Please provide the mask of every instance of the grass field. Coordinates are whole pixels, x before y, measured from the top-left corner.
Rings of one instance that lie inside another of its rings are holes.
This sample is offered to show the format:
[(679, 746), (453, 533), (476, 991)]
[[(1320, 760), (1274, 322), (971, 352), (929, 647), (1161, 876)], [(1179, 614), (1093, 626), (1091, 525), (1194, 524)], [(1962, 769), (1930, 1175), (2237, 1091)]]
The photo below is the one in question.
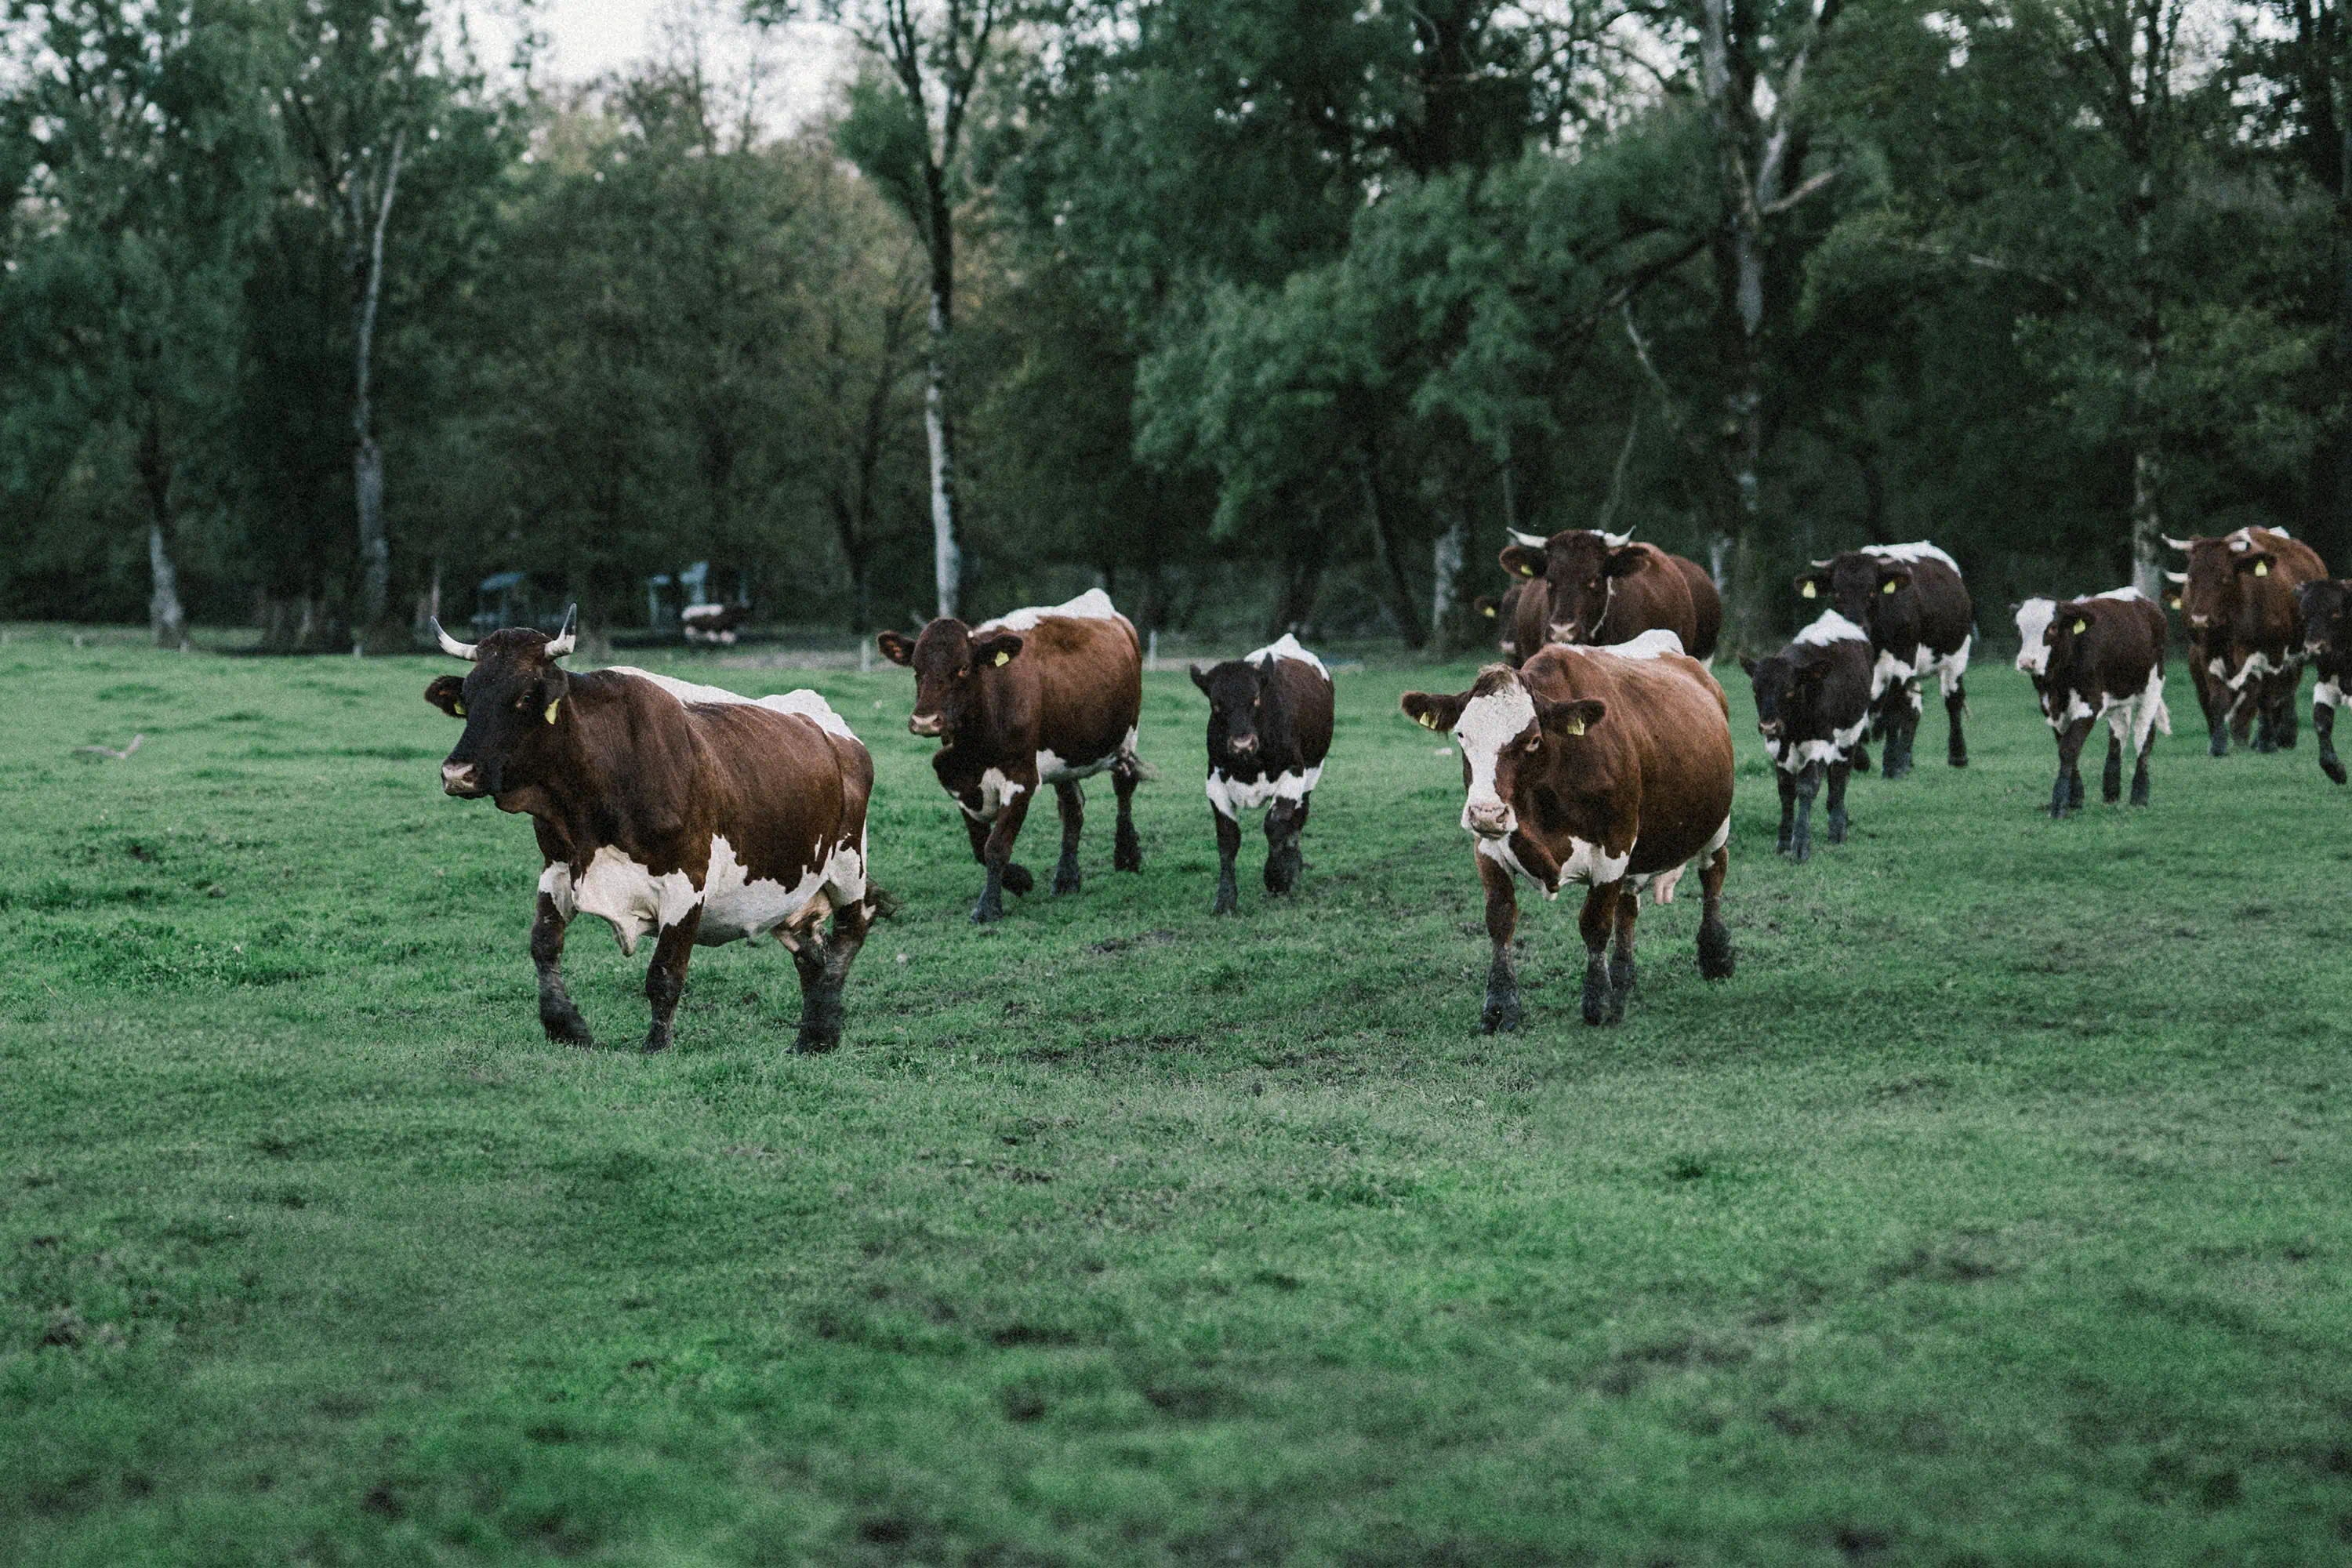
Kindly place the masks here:
[[(2054, 748), (2012, 670), (1972, 671), (1974, 766), (1948, 771), (1931, 710), (1912, 779), (1854, 781), (1854, 840), (1794, 868), (1771, 854), (1777, 804), (1738, 671), (1729, 670), (1741, 767), (1727, 903), (1739, 973), (1716, 986), (1696, 973), (1696, 888), (1642, 918), (1642, 987), (1622, 1028), (1582, 1026), (1572, 902), (1524, 904), (1525, 1033), (1476, 1034), (1486, 951), (1454, 756), (1395, 711), (1401, 689), (1463, 688), (1472, 666), (1342, 669), (1336, 747), (1307, 830), (1302, 896), (1270, 906), (1245, 838), (1241, 916), (1216, 921), (1199, 698), (1178, 668), (1147, 679), (1141, 877), (1109, 871), (1109, 790), (1092, 795), (1083, 893), (1014, 900), (996, 928), (965, 923), (980, 874), (906, 719), (904, 672), (816, 679), (876, 751), (875, 873), (907, 906), (864, 951), (838, 1054), (792, 1058), (793, 968), (774, 947), (699, 952), (670, 1055), (642, 1058), (643, 970), (583, 920), (566, 953), (572, 991), (608, 1048), (544, 1044), (525, 942), (537, 864), (526, 820), (440, 796), (436, 770), (457, 728), (419, 699), (448, 662), (172, 656), (18, 631), (0, 651), (7, 952), (0, 998), (0, 1563), (2311, 1563), (2352, 1559), (2352, 1058), (2346, 1054), (2347, 792), (2321, 779), (2310, 752), (2208, 760), (2179, 661), (2150, 809), (2045, 818)], [(681, 660), (678, 670), (760, 691), (795, 683)], [(1041, 813), (1020, 858), (1049, 870), (1055, 833)], [(72, 754), (142, 734), (127, 762)]]

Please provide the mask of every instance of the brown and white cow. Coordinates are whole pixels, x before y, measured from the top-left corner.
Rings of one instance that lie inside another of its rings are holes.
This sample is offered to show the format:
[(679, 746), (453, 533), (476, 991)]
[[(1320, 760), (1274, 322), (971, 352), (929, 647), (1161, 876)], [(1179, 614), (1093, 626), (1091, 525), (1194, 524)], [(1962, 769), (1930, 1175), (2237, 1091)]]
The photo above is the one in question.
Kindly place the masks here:
[(1206, 792), (1212, 809), (1221, 866), (1213, 914), (1233, 913), (1239, 907), (1234, 863), (1240, 844), (1239, 811), (1267, 807), (1264, 827), (1268, 847), (1263, 879), (1268, 894), (1292, 892), (1303, 865), (1299, 841), (1330, 743), (1334, 724), (1334, 691), (1328, 671), (1316, 656), (1288, 635), (1239, 659), (1191, 667), (1191, 678), (1208, 699)]
[(2112, 731), (2103, 778), (2103, 800), (2112, 805), (2121, 797), (2121, 764), (2126, 739), (2137, 760), (2129, 800), (2135, 807), (2149, 805), (2148, 759), (2156, 731), (2173, 732), (2163, 692), (2166, 626), (2163, 611), (2132, 586), (2077, 600), (2028, 599), (2017, 608), (2016, 618), (2021, 638), (2018, 665), (2032, 678), (2042, 711), (2056, 738), (2060, 760), (2050, 808), (2054, 819), (2084, 805), (2084, 791), (2079, 769), (2079, 755), (2089, 732), (2104, 719)]
[(1457, 694), (1406, 693), (1402, 711), (1428, 729), (1450, 732), (1462, 752), (1466, 796), (1460, 823), (1474, 837), (1474, 859), (1484, 888), (1492, 957), (1480, 1019), (1486, 1032), (1515, 1029), (1522, 1016), (1510, 952), (1517, 919), (1516, 880), (1523, 877), (1552, 899), (1572, 882), (1588, 889), (1578, 924), (1588, 953), (1580, 1010), (1588, 1025), (1620, 1021), (1634, 984), (1634, 928), (1641, 888), (1700, 856), (1704, 907), (1696, 941), (1700, 971), (1708, 979), (1727, 978), (1735, 957), (1719, 907), (1727, 862), (1734, 764), (1725, 695), (1703, 665), (1681, 653), (1671, 633), (1658, 632), (1612, 648), (1554, 645), (1539, 650), (1517, 671), (1500, 663), (1482, 669), (1470, 690)]
[(2257, 723), (2253, 748), (2263, 753), (2295, 745), (2297, 726), (2294, 700), (2305, 655), (2303, 617), (2295, 592), (2304, 584), (2327, 578), (2326, 565), (2315, 552), (2283, 531), (2249, 527), (2218, 537), (2164, 541), (2188, 555), (2188, 570), (2165, 574), (2173, 585), (2166, 596), (2187, 621), (2191, 648), (2191, 674), (2209, 730), (2210, 755), (2226, 756), (2231, 734), (2243, 743), (2249, 726)]
[(1829, 788), (1827, 839), (1831, 844), (1843, 843), (1850, 823), (1845, 803), (1846, 785), (1870, 720), (1873, 658), (1867, 632), (1834, 609), (1824, 611), (1780, 651), (1762, 660), (1741, 658), (1751, 682), (1759, 729), (1773, 763), (1781, 808), (1777, 849), (1801, 863), (1810, 857), (1811, 805), (1826, 775)]
[(543, 1029), (551, 1040), (586, 1046), (593, 1038), (559, 972), (567, 924), (579, 912), (607, 920), (626, 954), (649, 932), (657, 938), (645, 988), (653, 1010), (646, 1051), (667, 1048), (692, 947), (772, 936), (793, 954), (803, 997), (796, 1050), (828, 1051), (840, 1040), (845, 979), (874, 919), (892, 907), (867, 878), (866, 825), (874, 772), (869, 755), (845, 721), (813, 690), (754, 699), (625, 668), (573, 675), (557, 664), (575, 645), (568, 619), (562, 636), (509, 627), (469, 646), (434, 627), (442, 649), (474, 665), (467, 676), (435, 679), (425, 699), (466, 724), (441, 771), (444, 791), (460, 798), (489, 797), (501, 811), (530, 814), (543, 860), (530, 938)]
[(2319, 746), (2319, 763), (2325, 774), (2339, 784), (2347, 783), (2347, 773), (2333, 746), (2335, 710), (2345, 702), (2345, 684), (2352, 675), (2352, 581), (2322, 579), (2302, 584), (2296, 595), (2304, 621), (2304, 648), (2315, 669), (2315, 683), (2313, 702), (2313, 721)]
[(1078, 891), (1081, 882), (1077, 851), (1083, 818), (1081, 780), (1108, 770), (1118, 796), (1114, 868), (1139, 872), (1142, 856), (1131, 816), (1131, 797), (1145, 771), (1135, 752), (1141, 697), (1139, 641), (1133, 627), (1099, 588), (1058, 606), (1019, 610), (971, 628), (954, 618), (933, 619), (912, 641), (894, 632), (880, 633), (877, 644), (886, 658), (914, 669), (918, 683), (909, 731), (941, 740), (933, 762), (936, 775), (963, 813), (974, 858), (985, 868), (985, 882), (971, 918), (980, 924), (1002, 918), (1003, 889), (1024, 895), (1034, 883), (1026, 868), (1011, 861), (1012, 849), (1040, 784), (1055, 788), (1063, 845), (1053, 889), (1055, 895)]
[[(1801, 597), (1824, 600), (1843, 616), (1866, 629), (1874, 657), (1871, 685), (1874, 729), (1885, 743), (1883, 775), (1895, 780), (1911, 772), (1915, 739), (1922, 710), (1921, 682), (1931, 673), (1937, 679), (1948, 714), (1948, 763), (1954, 767), (1966, 767), (1968, 757), (1962, 721), (1966, 702), (1964, 678), (1973, 637), (1972, 605), (1957, 563), (1937, 546), (1924, 541), (1895, 545), (1871, 545), (1813, 563), (1793, 581)], [(1855, 771), (1869, 772), (1867, 753), (1856, 752)]]
[(1620, 534), (1570, 529), (1546, 538), (1517, 532), (1498, 558), (1505, 570), (1523, 585), (1508, 635), (1522, 661), (1546, 643), (1594, 646), (1622, 645), (1656, 628), (1674, 631), (1685, 653), (1704, 664), (1711, 662), (1721, 630), (1721, 600), (1709, 576), (1696, 563)]

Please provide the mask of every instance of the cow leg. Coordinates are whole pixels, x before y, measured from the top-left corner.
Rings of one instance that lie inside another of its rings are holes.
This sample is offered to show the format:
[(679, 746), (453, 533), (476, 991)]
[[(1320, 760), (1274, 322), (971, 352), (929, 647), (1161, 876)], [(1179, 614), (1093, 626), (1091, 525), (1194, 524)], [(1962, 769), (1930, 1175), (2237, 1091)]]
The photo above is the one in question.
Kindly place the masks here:
[(547, 892), (539, 893), (530, 944), (538, 979), (540, 1016), (547, 1038), (551, 1042), (586, 1047), (593, 1043), (587, 1023), (568, 994), (559, 966), (568, 924)]
[(1606, 1021), (1611, 1024), (1621, 1023), (1635, 984), (1636, 969), (1633, 952), (1636, 922), (1641, 900), (1638, 894), (1627, 889), (1617, 900), (1614, 919), (1614, 943), (1608, 973), (1610, 994)]
[(2312, 711), (2312, 721), (2319, 750), (2318, 763), (2326, 776), (2338, 784), (2347, 784), (2347, 770), (2337, 756), (2333, 742), (2333, 725), (2336, 708), (2341, 700), (2339, 685), (2334, 679), (2325, 679), (2315, 686)]
[(1775, 764), (1775, 772), (1781, 810), (1775, 852), (1784, 855), (1791, 853), (1795, 803), (1796, 779), (1794, 773)]
[(2121, 737), (2111, 729), (2107, 753), (2103, 771), (2102, 799), (2104, 804), (2116, 804), (2121, 796), (2122, 748)]
[(2279, 750), (2296, 750), (2299, 739), (2299, 719), (2295, 700), (2299, 693), (2301, 675), (2298, 666), (2291, 674), (2274, 678), (2275, 689), (2272, 699), (2273, 713), (2273, 735)]
[(1074, 781), (1055, 784), (1056, 799), (1062, 831), (1061, 850), (1055, 871), (1052, 892), (1057, 896), (1080, 891), (1082, 879), (1079, 864), (1079, 846), (1084, 813), (1083, 793), (1078, 783)]
[(2063, 819), (2069, 809), (2078, 808), (2083, 805), (2084, 794), (2079, 769), (2079, 757), (2091, 726), (2089, 718), (2072, 722), (2058, 737), (2059, 765), (2051, 805), (2053, 820)]
[(1794, 859), (1801, 864), (1809, 858), (1811, 851), (1811, 817), (1813, 803), (1821, 786), (1824, 767), (1822, 762), (1816, 760), (1806, 763), (1794, 781), (1796, 813), (1791, 851)]
[(1235, 913), (1238, 906), (1235, 864), (1241, 839), (1238, 822), (1213, 805), (1212, 810), (1219, 857), (1219, 874), (1213, 915)]
[(1607, 947), (1615, 921), (1623, 878), (1614, 881), (1591, 885), (1580, 915), (1580, 929), (1588, 954), (1581, 999), (1581, 1015), (1587, 1026), (1599, 1026), (1611, 1020), (1613, 994)]
[(1133, 795), (1141, 777), (1141, 764), (1131, 756), (1122, 756), (1114, 765), (1112, 772), (1117, 801), (1117, 821), (1114, 855), (1114, 869), (1139, 873), (1143, 868), (1139, 840), (1133, 825), (1131, 805)]
[(990, 923), (1003, 917), (1002, 892), (1007, 889), (1023, 895), (1034, 884), (1026, 869), (1010, 861), (1013, 847), (1025, 816), (1028, 802), (1034, 791), (1024, 790), (1005, 801), (979, 846), (985, 874), (984, 887), (970, 916), (972, 923)]
[(688, 967), (702, 913), (700, 903), (695, 904), (675, 923), (662, 928), (647, 973), (646, 991), (652, 1011), (651, 1025), (643, 1049), (649, 1054), (667, 1049), (671, 1045), (673, 1015), (685, 988)]
[(2134, 806), (2146, 806), (2150, 803), (2148, 763), (2156, 730), (2152, 724), (2138, 752), (2130, 793), (2130, 804)]
[(1902, 750), (1902, 775), (1906, 776), (1914, 770), (1916, 763), (1916, 738), (1922, 720), (1923, 705), (1920, 684), (1915, 680), (1901, 684), (1902, 700), (1896, 717)]
[[(984, 868), (989, 864), (988, 846), (993, 826), (992, 821), (966, 816), (965, 822), (975, 861)], [(1034, 887), (1034, 879), (1024, 867), (1008, 862), (1003, 868), (1001, 882), (1003, 888), (1018, 895), (1025, 895)]]
[(2217, 698), (2223, 693), (2230, 693), (2228, 699), (2229, 728), (2233, 740), (2242, 746), (2248, 742), (2249, 731), (2259, 711), (2259, 683), (2251, 678), (2232, 694), (2226, 683), (2218, 683)]
[(2209, 733), (2210, 755), (2217, 758), (2227, 755), (2229, 747), (2227, 726), (2227, 689), (2215, 680), (2206, 667), (2208, 656), (2200, 644), (2192, 641), (2190, 648), (2190, 677)]
[(1827, 802), (1828, 820), (1827, 840), (1832, 844), (1843, 844), (1846, 838), (1849, 822), (1845, 801), (1846, 790), (1851, 765), (1843, 757), (1827, 764), (1828, 796)]
[(1859, 742), (1847, 750), (1853, 772), (1858, 774), (1867, 775), (1873, 772), (1874, 764), (1867, 746)]
[(866, 900), (859, 900), (838, 910), (832, 918), (830, 935), (822, 935), (814, 924), (793, 955), (802, 987), (803, 1008), (793, 1049), (803, 1054), (822, 1054), (838, 1047), (845, 1013), (843, 997), (847, 973), (871, 927), (872, 912)]
[(1950, 767), (1964, 768), (1969, 763), (1963, 727), (1966, 700), (1964, 678), (1956, 677), (1950, 692), (1944, 697), (1948, 726), (1948, 763)]
[(1698, 963), (1703, 978), (1712, 981), (1729, 978), (1735, 970), (1735, 955), (1728, 931), (1720, 913), (1721, 895), (1727, 870), (1727, 845), (1717, 849), (1701, 868), (1702, 918), (1697, 935)]
[(1518, 1029), (1522, 1015), (1511, 956), (1511, 944), (1515, 931), (1517, 913), (1512, 872), (1485, 855), (1473, 853), (1486, 898), (1486, 924), (1493, 952), (1480, 1019), (1482, 1033), (1510, 1032)]
[(1299, 845), (1308, 809), (1307, 798), (1303, 796), (1296, 803), (1276, 799), (1269, 807), (1264, 826), (1269, 847), (1264, 873), (1265, 887), (1270, 894), (1282, 895), (1294, 891), (1304, 865)]
[(2277, 718), (2267, 680), (2257, 679), (2249, 682), (2244, 697), (2253, 712), (2254, 749), (2258, 754), (2269, 754), (2279, 750)]

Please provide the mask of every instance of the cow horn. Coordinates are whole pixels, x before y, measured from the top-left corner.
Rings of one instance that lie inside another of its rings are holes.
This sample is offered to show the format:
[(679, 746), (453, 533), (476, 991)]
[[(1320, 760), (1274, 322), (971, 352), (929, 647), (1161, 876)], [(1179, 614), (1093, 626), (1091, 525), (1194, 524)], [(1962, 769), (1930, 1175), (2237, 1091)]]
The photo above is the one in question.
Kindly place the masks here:
[(1630, 530), (1622, 534), (1613, 534), (1600, 531), (1600, 537), (1604, 544), (1612, 550), (1622, 548), (1632, 542), (1633, 535)]
[(1548, 545), (1548, 537), (1524, 533), (1507, 526), (1507, 532), (1515, 542), (1527, 548), (1541, 550)]
[(2169, 536), (2160, 536), (2164, 543), (2172, 549), (2187, 552), (2190, 552), (2195, 540), (2187, 541), (2175, 539)]
[(561, 658), (572, 652), (576, 645), (574, 628), (576, 604), (568, 607), (562, 627), (554, 638), (548, 643), (544, 651), (547, 658), (551, 659)]
[(478, 661), (479, 658), (478, 645), (462, 642), (455, 638), (443, 629), (436, 617), (427, 617), (439, 646), (446, 654), (469, 661)]
[(2180, 572), (2166, 571), (2163, 574), (2167, 580), (2176, 584), (2185, 584), (2188, 580), (2188, 574)]

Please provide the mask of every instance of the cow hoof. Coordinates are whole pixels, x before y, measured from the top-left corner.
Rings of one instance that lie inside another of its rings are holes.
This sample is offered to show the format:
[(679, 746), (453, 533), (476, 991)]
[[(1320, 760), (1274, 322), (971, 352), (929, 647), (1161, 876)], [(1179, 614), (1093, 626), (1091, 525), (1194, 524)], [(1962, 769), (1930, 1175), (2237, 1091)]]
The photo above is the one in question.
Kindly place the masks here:
[(1702, 923), (1697, 941), (1699, 969), (1704, 979), (1714, 981), (1731, 978), (1735, 966), (1735, 952), (1726, 926), (1719, 921)]
[(1522, 1021), (1521, 1008), (1515, 995), (1498, 1002), (1490, 997), (1481, 1013), (1481, 1031), (1486, 1034), (1517, 1032)]
[(653, 1033), (648, 1036), (641, 1048), (643, 1055), (652, 1055), (661, 1053), (670, 1047), (671, 1040), (667, 1034)]
[(1006, 864), (1000, 879), (1003, 889), (1017, 895), (1024, 896), (1030, 892), (1034, 886), (1034, 878), (1025, 867), (1015, 864)]
[(1213, 917), (1237, 913), (1238, 904), (1237, 892), (1231, 889), (1220, 889), (1213, 902), (1212, 911)]
[(1955, 753), (1948, 757), (1948, 765), (1953, 768), (1963, 769), (1969, 765), (1968, 756), (1964, 753)]
[(2339, 785), (2347, 784), (2347, 773), (2344, 764), (2335, 757), (2331, 756), (2321, 759), (2321, 768), (2327, 777)]
[(1122, 872), (1140, 872), (1143, 868), (1139, 845), (1123, 844), (1115, 848), (1114, 869)]
[(1001, 903), (992, 903), (984, 899), (975, 905), (970, 915), (971, 923), (982, 925), (1001, 921), (1003, 913)]
[(1053, 895), (1058, 897), (1076, 893), (1081, 890), (1082, 879), (1080, 873), (1074, 868), (1065, 871), (1057, 870), (1052, 889)]
[(794, 1054), (817, 1055), (829, 1053), (839, 1046), (838, 1036), (829, 1037), (804, 1030), (796, 1038), (793, 1047)]
[(1790, 853), (1795, 863), (1803, 864), (1810, 858), (1811, 849), (1809, 844), (1800, 844), (1794, 847)]
[(2228, 755), (2229, 742), (2224, 736), (2217, 734), (2211, 738), (2210, 745), (2210, 755), (2214, 758), (2221, 758)]
[(575, 1014), (567, 1018), (541, 1018), (546, 1037), (550, 1043), (587, 1048), (594, 1044), (592, 1034), (583, 1018)]

